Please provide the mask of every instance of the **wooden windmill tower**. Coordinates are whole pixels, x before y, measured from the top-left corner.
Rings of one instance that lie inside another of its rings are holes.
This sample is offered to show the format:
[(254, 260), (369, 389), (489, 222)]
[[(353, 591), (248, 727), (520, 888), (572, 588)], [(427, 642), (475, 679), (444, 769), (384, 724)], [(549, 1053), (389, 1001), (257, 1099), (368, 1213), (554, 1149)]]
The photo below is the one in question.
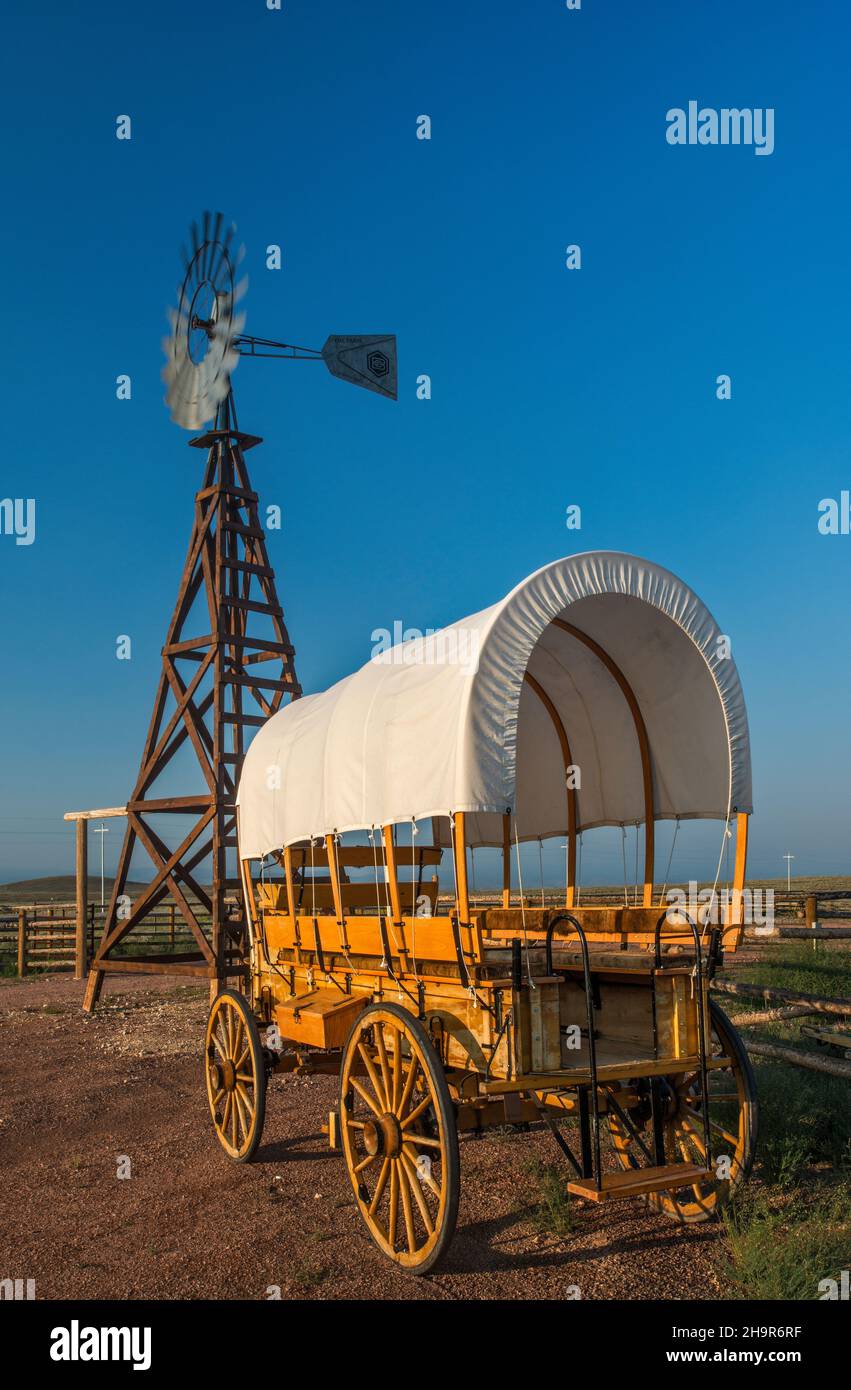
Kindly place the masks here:
[[(333, 375), (396, 399), (396, 349), (393, 335), (332, 335), (320, 351), (243, 335), (244, 315), (236, 311), (244, 286), (235, 283), (234, 228), (222, 233), (222, 216), (205, 214), (201, 231), (193, 223), (191, 255), (184, 254), (184, 276), (166, 347), (167, 402), (176, 423), (195, 432), (212, 421), (214, 426), (189, 441), (207, 454), (185, 564), (162, 651), (162, 668), (137, 778), (127, 805), (127, 827), (103, 933), (91, 966), (83, 1007), (95, 1008), (106, 971), (142, 968), (209, 978), (213, 995), (227, 976), (243, 970), (246, 929), (241, 884), (228, 872), (237, 855), (236, 791), (250, 735), (287, 699), (300, 696), (294, 657), (267, 552), (256, 492), (252, 491), (245, 454), (262, 440), (239, 431), (230, 377), (240, 356), (323, 360)], [(196, 949), (184, 953), (115, 954), (157, 907), (170, 898), (192, 935)], [(198, 762), (204, 790), (194, 795), (161, 794), (177, 753), (189, 745)], [(138, 844), (148, 853), (155, 875), (133, 903), (126, 893), (132, 855)], [(192, 823), (176, 845), (170, 845), (150, 819)], [(203, 865), (212, 863), (212, 883), (202, 883)]]

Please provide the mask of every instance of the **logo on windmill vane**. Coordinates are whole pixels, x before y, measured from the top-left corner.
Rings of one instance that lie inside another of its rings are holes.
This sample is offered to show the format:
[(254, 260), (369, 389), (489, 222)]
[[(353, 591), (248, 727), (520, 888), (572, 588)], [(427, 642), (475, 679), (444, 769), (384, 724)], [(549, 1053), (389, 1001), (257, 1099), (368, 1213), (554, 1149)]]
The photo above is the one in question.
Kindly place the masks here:
[(382, 350), (372, 350), (367, 357), (367, 364), (369, 369), (372, 374), (378, 377), (383, 377), (387, 375), (390, 368), (390, 364), (388, 356)]

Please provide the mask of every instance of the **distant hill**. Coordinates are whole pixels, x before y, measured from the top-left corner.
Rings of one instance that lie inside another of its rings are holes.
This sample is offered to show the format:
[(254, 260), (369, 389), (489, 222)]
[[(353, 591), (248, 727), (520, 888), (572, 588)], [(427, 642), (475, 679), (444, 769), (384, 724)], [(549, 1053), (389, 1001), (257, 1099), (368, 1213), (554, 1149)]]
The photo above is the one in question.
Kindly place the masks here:
[[(76, 892), (76, 881), (74, 875), (58, 875), (17, 881), (0, 885), (0, 903), (52, 902), (70, 903), (74, 901)], [(99, 902), (101, 890), (100, 876), (95, 877), (90, 875), (87, 881), (88, 900)], [(131, 897), (143, 889), (145, 884), (133, 883), (127, 885)], [(114, 880), (106, 877), (104, 881), (105, 894), (108, 900)]]
[[(23, 880), (0, 885), (0, 905), (25, 905), (29, 903), (74, 903), (76, 892), (76, 883), (74, 875), (60, 875)], [(87, 882), (88, 898), (90, 902), (100, 903), (101, 887), (100, 876), (89, 876)], [(147, 884), (128, 880), (126, 891), (132, 899), (143, 891)], [(112, 891), (114, 880), (105, 876), (104, 883), (105, 898), (108, 903)]]
[[(72, 903), (75, 899), (76, 888), (74, 875), (62, 875), (36, 878), (0, 884), (0, 906), (25, 905), (29, 903)], [(830, 876), (808, 877), (792, 877), (792, 892), (804, 893), (816, 891), (835, 892), (851, 887), (851, 876)], [(748, 883), (751, 888), (771, 887), (779, 891), (786, 891), (786, 878), (767, 879), (749, 878)], [(99, 904), (101, 891), (100, 876), (88, 876), (88, 900)], [(148, 884), (136, 881), (128, 881), (126, 890), (132, 899), (136, 898)], [(113, 878), (105, 877), (105, 896), (108, 903), (112, 890)], [(622, 886), (610, 886), (608, 891), (621, 893)], [(480, 885), (480, 893), (491, 891)], [(707, 887), (704, 882), (698, 887)]]

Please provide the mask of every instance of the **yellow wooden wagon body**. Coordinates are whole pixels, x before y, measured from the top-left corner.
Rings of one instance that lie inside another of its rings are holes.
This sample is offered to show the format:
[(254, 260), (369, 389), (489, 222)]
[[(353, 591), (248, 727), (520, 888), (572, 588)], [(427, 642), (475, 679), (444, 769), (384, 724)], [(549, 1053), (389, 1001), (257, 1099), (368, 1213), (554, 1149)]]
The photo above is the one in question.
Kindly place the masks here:
[[(207, 1088), (216, 1132), (232, 1159), (250, 1159), (259, 1144), (270, 1070), (339, 1071), (341, 1100), (329, 1118), (329, 1140), (343, 1155), (361, 1215), (384, 1254), (412, 1271), (425, 1272), (443, 1255), (454, 1231), (460, 1182), (458, 1134), (507, 1123), (545, 1122), (565, 1157), (570, 1191), (595, 1202), (640, 1196), (679, 1221), (704, 1220), (750, 1169), (755, 1138), (756, 1102), (746, 1054), (731, 1024), (708, 998), (708, 983), (724, 949), (736, 949), (741, 933), (750, 783), (747, 719), (738, 677), (723, 636), (700, 600), (669, 572), (632, 556), (604, 553), (571, 557), (539, 570), (496, 606), (438, 634), (377, 653), (366, 667), (330, 690), (295, 702), (268, 720), (249, 750), (238, 796), (241, 871), (251, 926), (250, 979), (245, 997), (227, 990), (212, 1005), (207, 1038)], [(736, 836), (734, 883), (717, 920), (667, 909), (654, 892), (654, 827), (660, 818), (716, 817)], [(603, 824), (644, 826), (643, 883), (622, 907), (584, 906), (576, 874), (579, 833)], [(565, 878), (562, 903), (532, 907), (520, 881), (522, 842), (563, 835)], [(479, 845), (502, 851), (502, 889), (485, 896), (471, 892), (470, 857)]]

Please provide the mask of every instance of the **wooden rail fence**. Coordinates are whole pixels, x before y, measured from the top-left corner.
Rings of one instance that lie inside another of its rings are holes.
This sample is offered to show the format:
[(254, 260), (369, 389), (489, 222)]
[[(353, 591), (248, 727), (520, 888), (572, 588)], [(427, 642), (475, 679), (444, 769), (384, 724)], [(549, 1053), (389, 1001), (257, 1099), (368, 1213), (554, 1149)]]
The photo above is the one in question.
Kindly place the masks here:
[[(76, 978), (84, 978), (103, 927), (102, 909), (92, 902), (86, 906), (84, 927), (81, 931), (77, 904), (50, 903), (20, 905), (0, 910), (0, 954), (16, 956), (17, 973), (20, 978), (34, 970), (73, 970)], [(195, 939), (173, 904), (167, 904), (156, 910), (147, 918), (143, 929), (135, 931), (132, 945), (127, 952), (128, 958), (147, 949), (168, 951), (197, 950)]]

